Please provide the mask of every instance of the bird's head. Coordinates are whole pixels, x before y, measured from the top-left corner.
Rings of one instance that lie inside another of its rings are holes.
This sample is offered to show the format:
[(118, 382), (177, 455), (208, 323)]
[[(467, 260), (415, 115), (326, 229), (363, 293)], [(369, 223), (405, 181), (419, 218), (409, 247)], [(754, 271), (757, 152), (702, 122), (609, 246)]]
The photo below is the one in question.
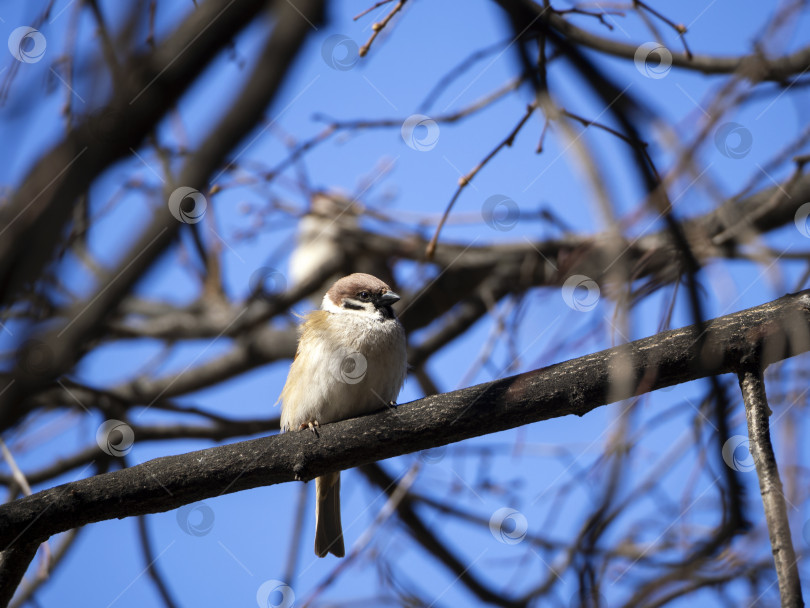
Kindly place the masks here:
[(355, 273), (337, 280), (323, 297), (322, 309), (337, 314), (353, 314), (364, 315), (377, 319), (391, 319), (395, 317), (391, 305), (400, 300), (400, 296), (393, 292), (385, 282), (371, 275), (362, 273)]

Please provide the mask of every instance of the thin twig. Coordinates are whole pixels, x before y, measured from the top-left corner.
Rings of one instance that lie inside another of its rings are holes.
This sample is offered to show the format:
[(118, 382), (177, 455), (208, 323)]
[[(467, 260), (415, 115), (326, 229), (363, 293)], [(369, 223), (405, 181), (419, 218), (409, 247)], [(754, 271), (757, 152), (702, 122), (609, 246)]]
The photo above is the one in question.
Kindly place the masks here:
[[(25, 475), (18, 465), (11, 452), (4, 441), (0, 438), (0, 453), (2, 453), (3, 459), (11, 470), (13, 479), (24, 496), (30, 496), (32, 492), (30, 485)], [(52, 556), (50, 548), (49, 541), (45, 540), (41, 545), (42, 549), (42, 559), (37, 574), (37, 579), (45, 580), (49, 576), (51, 569), (51, 562)]]
[(465, 175), (459, 178), (458, 182), (459, 186), (447, 207), (441, 219), (431, 240), (428, 244), (426, 250), (426, 258), (430, 261), (433, 257), (439, 236), (452, 208), (463, 190), (486, 164), (504, 147), (511, 147), (515, 138), (537, 107), (536, 103), (528, 104), (525, 114), (506, 138), (502, 141), (480, 162), (469, 172)]
[[(35, 605), (31, 600), (36, 592), (49, 580), (49, 576), (43, 576), (40, 568), (36, 574), (31, 580), (24, 580), (14, 595), (13, 601), (9, 604), (9, 608), (22, 608), (26, 606)], [(74, 545), (80, 531), (84, 530), (84, 528), (74, 528), (64, 534), (62, 539), (54, 550), (51, 560), (51, 569), (55, 570), (56, 565), (58, 565)]]
[(395, 14), (400, 11), (407, 0), (399, 0), (396, 6), (379, 22), (375, 22), (372, 26), (373, 31), (369, 39), (359, 50), (359, 56), (364, 57), (368, 52), (372, 43), (383, 29), (386, 27)]
[(304, 518), (306, 513), (307, 499), (309, 492), (309, 486), (305, 484), (301, 484), (298, 493), (298, 497), (294, 522), (290, 539), (290, 545), (284, 577), (284, 581), (289, 585), (293, 585), (295, 579), (298, 560), (299, 549), (302, 545), (302, 541), (304, 528)]
[(355, 21), (377, 8), (393, 1), (394, 0), (380, 0), (370, 7), (364, 10), (352, 18), (354, 22)]
[(597, 18), (601, 24), (607, 27), (611, 32), (615, 27), (606, 21), (605, 16), (616, 16), (625, 17), (625, 12), (616, 10), (594, 11), (577, 8), (571, 8), (569, 9), (557, 9), (556, 12), (561, 15), (568, 14), (577, 14)]
[(687, 58), (691, 60), (693, 56), (686, 41), (685, 36), (687, 29), (685, 25), (674, 22), (645, 3), (640, 0), (634, 0), (634, 5), (649, 12), (674, 30), (678, 35), (684, 47), (684, 51)]
[(137, 517), (138, 534), (142, 549), (144, 562), (148, 565), (146, 567), (146, 572), (153, 583), (166, 608), (176, 608), (178, 605), (172, 596), (162, 574), (156, 564), (156, 558), (149, 534), (145, 514)]

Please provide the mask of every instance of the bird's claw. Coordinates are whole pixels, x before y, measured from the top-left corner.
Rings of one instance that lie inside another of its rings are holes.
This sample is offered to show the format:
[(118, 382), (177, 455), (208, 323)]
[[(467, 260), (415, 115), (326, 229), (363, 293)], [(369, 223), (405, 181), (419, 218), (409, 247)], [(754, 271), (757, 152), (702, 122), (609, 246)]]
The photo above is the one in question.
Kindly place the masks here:
[(299, 430), (303, 430), (303, 429), (307, 428), (311, 431), (317, 436), (318, 436), (317, 430), (320, 426), (317, 420), (314, 420), (305, 422), (300, 425)]

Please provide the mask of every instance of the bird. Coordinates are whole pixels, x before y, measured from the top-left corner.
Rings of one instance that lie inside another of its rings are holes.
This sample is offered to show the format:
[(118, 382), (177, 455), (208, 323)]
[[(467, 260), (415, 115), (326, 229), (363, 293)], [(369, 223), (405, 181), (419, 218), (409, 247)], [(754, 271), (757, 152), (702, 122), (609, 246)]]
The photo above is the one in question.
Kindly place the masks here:
[(367, 210), (362, 203), (343, 193), (336, 191), (318, 191), (313, 193), (308, 211), (302, 216), (298, 224), (295, 247), (290, 255), (288, 276), (294, 285), (301, 284), (314, 275), (321, 273), (324, 266), (337, 263), (337, 270), (311, 295), (310, 300), (316, 306), (320, 304), (326, 291), (341, 276), (356, 272), (372, 274), (391, 285), (393, 277), (385, 257), (372, 254), (364, 246), (358, 246), (362, 241), (360, 222)]
[[(394, 404), (407, 375), (406, 334), (392, 307), (400, 298), (386, 283), (374, 276), (363, 273), (353, 273), (336, 281), (324, 295), (320, 308), (306, 315), (300, 327), (298, 347), (279, 399), (282, 408), (280, 424), (283, 432), (309, 429), (316, 434), (321, 425), (369, 413)], [(345, 553), (340, 511), (340, 471), (316, 478), (316, 517), (315, 554), (323, 558), (330, 553), (341, 558)]]

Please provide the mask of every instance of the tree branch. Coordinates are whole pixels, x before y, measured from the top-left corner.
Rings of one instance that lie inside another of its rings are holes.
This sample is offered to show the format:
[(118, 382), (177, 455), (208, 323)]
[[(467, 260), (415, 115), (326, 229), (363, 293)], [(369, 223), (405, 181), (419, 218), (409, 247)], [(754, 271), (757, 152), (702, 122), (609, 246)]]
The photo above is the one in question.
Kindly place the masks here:
[[(603, 351), (511, 377), (426, 398), (360, 418), (324, 425), (319, 435), (291, 432), (149, 461), (139, 465), (48, 489), (0, 507), (0, 546), (6, 551), (34, 544), (67, 529), (109, 519), (167, 511), (192, 502), (242, 490), (296, 480), (309, 480), (319, 475), (565, 415), (583, 415), (597, 407), (657, 389), (718, 374), (736, 372), (745, 361), (758, 354), (763, 366), (810, 350), (810, 291), (804, 291), (703, 324), (704, 337), (695, 326), (672, 330)], [(699, 351), (694, 348), (700, 337), (703, 348)]]
[(40, 543), (22, 539), (4, 549), (0, 557), (0, 606), (7, 606), (11, 600), (25, 573), (29, 564), (34, 558)]
[(750, 444), (750, 451), (755, 463), (778, 581), (782, 608), (792, 608), (804, 606), (796, 558), (790, 531), (786, 503), (770, 436), (769, 419), (771, 412), (767, 400), (762, 371), (754, 358), (738, 376), (740, 388), (744, 399)]
[[(425, 548), (427, 552), (449, 569), (457, 580), (467, 587), (467, 589), (482, 601), (489, 604), (511, 608), (521, 608), (527, 605), (527, 601), (512, 599), (502, 595), (489, 587), (471, 572), (469, 565), (464, 563), (426, 524), (419, 516), (413, 506), (413, 497), (407, 493), (397, 506), (397, 516), (409, 529), (414, 539)], [(391, 497), (398, 487), (395, 481), (377, 462), (360, 468), (360, 472), (365, 475), (368, 481)]]
[[(154, 52), (133, 57), (126, 67), (126, 77), (107, 104), (94, 114), (88, 117), (62, 141), (41, 157), (0, 213), (0, 219), (5, 235), (0, 244), (0, 302), (10, 303), (21, 286), (40, 273), (59, 241), (59, 234), (70, 215), (73, 201), (88, 189), (93, 180), (118, 159), (128, 155), (157, 124), (161, 118), (223, 47), (266, 6), (259, 0), (238, 0), (228, 5), (212, 0), (202, 4), (166, 38)], [(107, 116), (115, 120), (102, 121)]]
[[(673, 66), (708, 74), (731, 74), (747, 67), (762, 81), (783, 81), (795, 75), (801, 75), (810, 64), (810, 47), (806, 46), (791, 54), (769, 60), (760, 53), (743, 56), (714, 56), (679, 53), (670, 51)], [(627, 59), (634, 59), (638, 45), (616, 41), (593, 34), (572, 24), (556, 11), (549, 11), (532, 2), (527, 2), (523, 5), (531, 8), (538, 18), (555, 28), (570, 41), (604, 53)]]
[[(50, 329), (37, 336), (47, 344), (52, 356), (47, 365), (33, 373), (26, 369), (25, 361), (18, 362), (14, 370), (14, 379), (6, 386), (11, 389), (0, 394), (0, 430), (13, 426), (26, 412), (20, 406), (23, 397), (36, 391), (49, 381), (70, 369), (83, 347), (105, 328), (101, 322), (112, 312), (140, 278), (172, 241), (182, 223), (173, 221), (167, 207), (155, 218), (126, 253), (123, 262), (106, 272), (96, 293), (65, 310), (68, 320), (63, 326)], [(309, 0), (296, 6), (286, 3), (277, 3), (273, 27), (259, 56), (257, 64), (231, 108), (217, 123), (179, 172), (178, 184), (206, 184), (211, 174), (238, 142), (253, 130), (280, 88), (297, 53), (312, 30), (312, 22), (321, 22), (323, 14), (323, 0)], [(144, 86), (135, 96), (158, 106), (162, 94), (158, 77), (173, 77), (178, 68), (172, 59), (165, 70)], [(0, 261), (0, 299), (14, 295), (16, 279), (3, 277), (3, 257)], [(68, 203), (77, 197), (65, 195), (51, 200), (49, 204), (69, 208)], [(48, 232), (40, 232), (37, 236), (23, 235), (28, 243), (37, 243), (39, 238), (48, 241)], [(198, 46), (210, 23), (204, 21), (205, 26), (191, 40)], [(203, 67), (199, 66), (183, 76), (189, 78), (195, 76)], [(229, 14), (215, 2), (207, 2), (205, 7), (215, 4), (221, 9), (217, 15)], [(24, 267), (31, 273), (24, 276), (37, 276), (36, 268)], [(37, 167), (47, 164), (49, 155)], [(6, 250), (0, 243), (0, 256)], [(210, 16), (213, 24), (220, 17)], [(181, 49), (176, 57), (184, 55)], [(12, 272), (19, 272), (15, 265)], [(14, 212), (14, 200), (10, 207)]]

